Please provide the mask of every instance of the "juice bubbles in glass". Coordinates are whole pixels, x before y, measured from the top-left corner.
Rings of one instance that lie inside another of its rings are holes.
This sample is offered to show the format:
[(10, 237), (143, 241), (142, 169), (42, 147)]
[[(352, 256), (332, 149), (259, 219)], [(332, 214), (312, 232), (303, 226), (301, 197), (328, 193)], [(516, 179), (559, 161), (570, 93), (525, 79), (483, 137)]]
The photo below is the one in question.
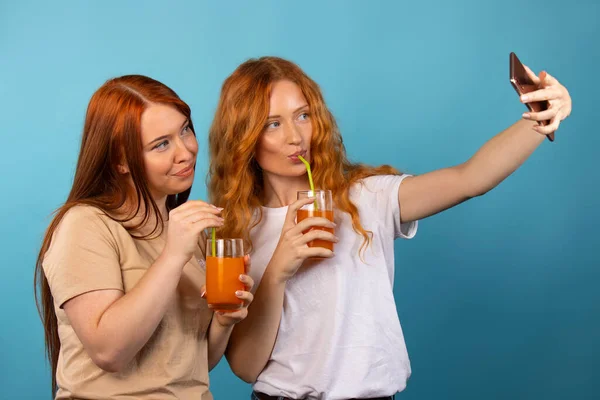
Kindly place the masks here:
[[(315, 201), (302, 207), (302, 208), (297, 211), (297, 221), (298, 223), (307, 218), (312, 217), (321, 217), (326, 218), (333, 222), (333, 209), (332, 194), (330, 190), (306, 190), (306, 191), (297, 191), (297, 199), (302, 199), (310, 197), (315, 197)], [(308, 243), (308, 247), (322, 247), (333, 251), (333, 242), (317, 239)], [(311, 227), (311, 228), (302, 233), (306, 233), (312, 230), (323, 230), (334, 233), (334, 229), (326, 227)]]
[(243, 247), (243, 239), (215, 239), (215, 254), (213, 255), (213, 239), (208, 239), (206, 250), (206, 299), (209, 307), (216, 311), (232, 312), (241, 308), (243, 304), (243, 300), (239, 299), (234, 293), (239, 290), (245, 290), (244, 284), (239, 280), (239, 276), (245, 273), (245, 269)]

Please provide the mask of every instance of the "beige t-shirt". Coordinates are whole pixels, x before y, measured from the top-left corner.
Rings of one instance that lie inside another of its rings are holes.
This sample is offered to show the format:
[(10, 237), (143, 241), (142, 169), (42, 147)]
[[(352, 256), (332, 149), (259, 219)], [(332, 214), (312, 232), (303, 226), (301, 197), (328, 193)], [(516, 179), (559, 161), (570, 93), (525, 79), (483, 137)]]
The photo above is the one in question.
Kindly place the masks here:
[(174, 298), (161, 322), (151, 338), (123, 372), (109, 373), (96, 366), (87, 353), (72, 327), (62, 306), (68, 300), (83, 293), (103, 289), (118, 289), (126, 293), (132, 289), (160, 254), (165, 245), (166, 227), (161, 236), (148, 240), (134, 239), (121, 224), (114, 221), (97, 208), (81, 205), (69, 210), (56, 230), (43, 262), (43, 267), (53, 296), (61, 347), (57, 366), (58, 399), (84, 398), (89, 399), (212, 399), (208, 386), (207, 331), (213, 314), (201, 296), (201, 287), (205, 282), (205, 270), (198, 260), (204, 258), (200, 248), (192, 259), (186, 264)]

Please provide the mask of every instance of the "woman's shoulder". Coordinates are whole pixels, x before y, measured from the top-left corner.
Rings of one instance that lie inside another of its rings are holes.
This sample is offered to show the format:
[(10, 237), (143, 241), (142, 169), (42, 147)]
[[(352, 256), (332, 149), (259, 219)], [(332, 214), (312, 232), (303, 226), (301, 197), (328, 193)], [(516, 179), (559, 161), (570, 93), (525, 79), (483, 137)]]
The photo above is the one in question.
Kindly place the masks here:
[(111, 237), (115, 239), (125, 237), (130, 237), (129, 233), (123, 224), (117, 220), (106, 211), (97, 206), (85, 204), (77, 204), (69, 208), (62, 218), (57, 228), (57, 231), (66, 231), (72, 234), (77, 233), (90, 235), (96, 237)]
[(76, 254), (83, 249), (88, 249), (93, 248), (95, 253), (112, 252), (118, 252), (118, 231), (111, 225), (114, 223), (102, 209), (90, 205), (82, 204), (78, 204), (72, 206), (66, 211), (57, 225), (53, 233), (48, 250), (45, 255), (44, 262), (47, 266), (53, 263), (58, 263), (65, 254)]
[(105, 211), (98, 207), (86, 204), (78, 204), (69, 208), (61, 220), (61, 225), (97, 224), (101, 223), (105, 225), (111, 221), (116, 222), (111, 219)]
[(403, 174), (399, 174), (395, 175), (389, 174), (383, 175), (374, 175), (359, 179), (351, 185), (350, 190), (360, 192), (366, 189), (367, 191), (372, 192), (377, 192), (383, 190), (390, 189), (398, 184), (409, 175)]

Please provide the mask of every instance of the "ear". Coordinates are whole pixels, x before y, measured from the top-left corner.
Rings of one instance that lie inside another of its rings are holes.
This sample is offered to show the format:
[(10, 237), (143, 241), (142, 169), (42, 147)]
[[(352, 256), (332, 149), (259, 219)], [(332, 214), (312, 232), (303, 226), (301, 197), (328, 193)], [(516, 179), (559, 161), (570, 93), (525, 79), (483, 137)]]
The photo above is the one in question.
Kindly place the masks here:
[(119, 173), (124, 175), (129, 173), (130, 172), (128, 167), (126, 163), (122, 163), (117, 166), (117, 169)]

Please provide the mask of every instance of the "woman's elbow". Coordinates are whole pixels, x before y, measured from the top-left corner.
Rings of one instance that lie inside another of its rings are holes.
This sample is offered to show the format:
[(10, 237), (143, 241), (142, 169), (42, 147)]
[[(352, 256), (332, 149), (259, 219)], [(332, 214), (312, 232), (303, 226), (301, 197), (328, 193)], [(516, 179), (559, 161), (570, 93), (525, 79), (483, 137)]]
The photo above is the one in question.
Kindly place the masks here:
[(117, 353), (113, 352), (105, 352), (103, 353), (99, 352), (90, 357), (96, 366), (105, 371), (111, 373), (118, 373), (124, 371), (128, 365), (131, 360), (125, 360), (122, 356)]
[(242, 380), (247, 383), (252, 384), (257, 381), (258, 375), (259, 374), (254, 374), (247, 370), (239, 370), (237, 371), (232, 369), (232, 370), (236, 376)]
[(226, 358), (233, 373), (239, 378), (245, 382), (250, 384), (254, 383), (257, 379), (261, 371), (252, 371), (252, 366), (241, 356), (238, 362), (235, 357), (231, 357), (230, 354), (226, 354)]

